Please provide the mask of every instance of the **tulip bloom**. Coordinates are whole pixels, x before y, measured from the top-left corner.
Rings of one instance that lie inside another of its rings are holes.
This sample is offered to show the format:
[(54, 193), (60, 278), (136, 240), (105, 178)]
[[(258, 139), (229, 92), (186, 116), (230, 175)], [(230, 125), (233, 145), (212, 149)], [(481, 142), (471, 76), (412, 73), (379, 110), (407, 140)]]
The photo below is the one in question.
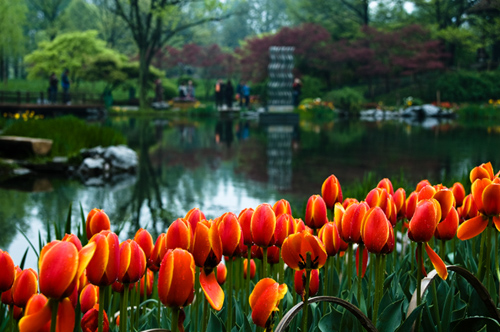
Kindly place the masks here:
[(82, 248), (82, 245), (80, 240), (76, 235), (72, 234), (65, 234), (65, 235), (61, 241), (69, 242), (73, 243), (76, 247), (79, 252)]
[(28, 301), (33, 295), (37, 293), (38, 289), (38, 277), (35, 271), (30, 268), (22, 271), (16, 278), (13, 284), (11, 291), (13, 303), (17, 306), (23, 308), (25, 307)]
[(412, 218), (416, 208), (418, 200), (418, 192), (415, 191), (411, 193), (406, 200), (405, 208), (406, 218), (408, 220), (410, 220)]
[(192, 252), (195, 262), (198, 267), (207, 269), (207, 272), (212, 270), (220, 263), (222, 256), (222, 242), (219, 236), (217, 225), (205, 220), (198, 223), (197, 227), (194, 233), (193, 249)]
[(172, 249), (180, 248), (189, 251), (191, 250), (192, 242), (192, 234), (191, 225), (184, 219), (178, 218), (173, 222), (167, 230), (166, 237), (166, 246), (167, 250)]
[(454, 183), (451, 189), (452, 192), (454, 196), (456, 202), (456, 206), (457, 208), (462, 206), (465, 196), (466, 196), (465, 189), (461, 183), (457, 182), (455, 183)]
[[(11, 306), (15, 305), (14, 304), (12, 296), (12, 287), (7, 290), (1, 293), (1, 302), (7, 305)], [(14, 281), (20, 275), (22, 271), (19, 266), (15, 266), (14, 268), (15, 274)]]
[(292, 215), (292, 212), (290, 204), (287, 200), (283, 199), (281, 199), (274, 204), (273, 209), (275, 213), (276, 217), (276, 218), (283, 214), (287, 214)]
[(224, 263), (222, 262), (220, 262), (217, 267), (217, 281), (221, 286), (225, 283), (227, 275), (227, 269)]
[[(305, 270), (295, 271), (294, 280), (294, 287), (295, 291), (301, 298), (303, 300), (305, 295), (306, 277)], [(319, 273), (317, 269), (313, 269), (310, 274), (309, 292), (309, 296), (314, 296), (318, 292), (319, 288)]]
[(354, 203), (349, 206), (345, 211), (342, 218), (340, 223), (337, 225), (339, 233), (341, 239), (348, 243), (359, 243), (362, 241), (361, 236), (361, 225), (364, 217), (369, 208), (368, 204), (364, 202), (359, 203)]
[(152, 236), (150, 234), (147, 230), (140, 228), (136, 233), (134, 237), (134, 239), (144, 252), (145, 256), (146, 256), (146, 260), (149, 260), (154, 248)]
[(447, 241), (453, 239), (456, 235), (459, 224), (459, 217), (456, 209), (453, 206), (444, 220), (437, 225), (434, 235), (436, 239)]
[[(45, 331), (49, 331), (51, 322), (51, 310), (49, 302), (45, 296), (40, 294), (31, 297), (26, 307), (25, 316), (19, 321), (19, 331), (22, 332)], [(74, 309), (69, 299), (65, 298), (58, 304), (56, 327), (56, 331), (71, 331), (74, 329), (75, 321), (75, 314)]]
[(149, 259), (148, 260), (148, 268), (155, 272), (159, 270), (161, 262), (163, 258), (167, 251), (166, 246), (166, 233), (161, 233), (158, 237), (156, 241), (151, 255)]
[(373, 207), (367, 211), (363, 220), (361, 229), (361, 233), (364, 244), (369, 252), (377, 254), (381, 253), (389, 238), (392, 227), (385, 214), (380, 207)]
[(333, 222), (329, 222), (323, 226), (320, 230), (318, 234), (319, 240), (320, 238), (323, 243), (328, 256), (335, 256), (340, 249), (340, 238), (336, 224)]
[(255, 210), (252, 216), (251, 223), (251, 231), (253, 243), (261, 247), (266, 248), (274, 244), (274, 236), (276, 225), (276, 216), (274, 211), (269, 204), (260, 204)]
[(240, 225), (238, 219), (234, 213), (229, 212), (220, 217), (220, 221), (217, 223), (219, 235), (222, 242), (223, 251), (223, 255), (230, 257), (232, 257), (238, 253), (239, 249), (239, 245), (242, 235), (242, 230)]
[(279, 263), (280, 255), (280, 248), (279, 248), (276, 246), (272, 246), (268, 248), (267, 249), (267, 262), (270, 264), (275, 264)]
[(476, 217), (478, 213), (477, 207), (474, 201), (472, 194), (469, 194), (464, 198), (462, 206), (457, 209), (457, 211), (460, 217), (460, 224), (462, 223), (466, 220)]
[(188, 221), (191, 227), (192, 232), (196, 231), (197, 224), (201, 221), (206, 219), (206, 218), (203, 212), (198, 208), (194, 208), (187, 212), (187, 213), (184, 219)]
[(398, 188), (393, 195), (393, 199), (396, 207), (397, 214), (397, 218), (399, 219), (403, 219), (406, 215), (406, 193), (404, 189), (402, 188)]
[(140, 280), (144, 274), (146, 269), (146, 258), (144, 253), (140, 246), (133, 240), (128, 239), (120, 244), (120, 261), (118, 275), (118, 281), (125, 284), (134, 283)]
[(251, 246), (253, 244), (252, 240), (251, 231), (251, 220), (254, 210), (251, 208), (247, 208), (243, 210), (239, 214), (238, 218), (242, 231), (243, 240), (245, 245), (247, 246)]
[[(300, 233), (290, 235), (283, 244), (281, 253), (284, 261), (289, 267), (295, 270), (302, 270), (306, 268), (313, 269), (320, 269), (326, 262), (327, 254), (324, 246), (318, 238), (304, 231)], [(311, 257), (312, 266), (307, 266), (307, 262), (306, 258), (309, 253)]]
[(394, 195), (394, 191), (392, 183), (389, 178), (385, 178), (381, 180), (380, 180), (378, 184), (377, 183), (377, 188), (385, 189), (388, 194), (393, 195)]
[(322, 184), (321, 195), (326, 205), (331, 210), (337, 202), (342, 202), (342, 191), (341, 186), (338, 180), (334, 175), (330, 175)]
[(319, 195), (312, 195), (309, 199), (307, 203), (306, 208), (305, 221), (306, 225), (315, 230), (320, 228), (328, 222), (327, 213), (327, 207), (323, 198)]
[(0, 293), (9, 290), (12, 286), (16, 275), (14, 263), (10, 255), (5, 251), (0, 250), (0, 271), (3, 271), (0, 275)]
[(276, 226), (274, 234), (275, 240), (275, 245), (281, 248), (282, 245), (284, 241), (289, 235), (293, 233), (294, 229), (295, 220), (294, 219), (290, 214), (281, 214), (276, 220)]
[(471, 183), (473, 183), (478, 179), (482, 179), (487, 178), (485, 179), (493, 180), (495, 176), (491, 162), (487, 162), (489, 163), (484, 163), (479, 166), (473, 168), (470, 173), (470, 179)]
[(433, 198), (439, 202), (441, 209), (441, 219), (440, 221), (444, 220), (447, 216), (449, 212), (456, 204), (454, 196), (452, 191), (446, 188), (445, 188), (438, 191), (434, 194)]
[(249, 298), (249, 303), (252, 310), (252, 321), (258, 326), (265, 328), (272, 326), (272, 313), (278, 310), (279, 301), (285, 296), (288, 290), (286, 284), (280, 285), (271, 278), (264, 278), (256, 284)]
[(415, 191), (418, 192), (424, 187), (427, 186), (432, 186), (430, 182), (426, 179), (422, 180), (417, 184)]
[(388, 193), (386, 189), (378, 188), (373, 188), (368, 194), (366, 198), (366, 202), (370, 208), (376, 207), (377, 206), (381, 208), (393, 226), (396, 224), (397, 218), (397, 209), (393, 197)]
[[(89, 310), (85, 314), (82, 318), (80, 325), (83, 332), (94, 332), (98, 331), (98, 324), (99, 304)], [(107, 315), (105, 311), (103, 311), (103, 332), (109, 332), (109, 321)]]
[(174, 250), (169, 250), (166, 254), (161, 264), (158, 279), (158, 291), (160, 300), (165, 306), (178, 308), (186, 306), (192, 302), (194, 294), (195, 268), (194, 257), (187, 251), (179, 248)]
[(98, 287), (91, 284), (88, 284), (83, 290), (80, 294), (79, 298), (81, 311), (84, 314), (89, 310), (93, 308), (99, 301), (99, 291)]
[(89, 282), (97, 286), (103, 287), (111, 285), (117, 279), (120, 266), (120, 249), (118, 236), (114, 233), (110, 231), (102, 231), (91, 238), (90, 243), (95, 243), (96, 248), (94, 254), (87, 267), (87, 277)]
[[(251, 259), (250, 262), (250, 279), (252, 279), (255, 277), (256, 269), (256, 265), (253, 259)], [(245, 259), (243, 263), (243, 267), (244, 279), (248, 278), (247, 277), (248, 265), (248, 259)]]
[(110, 222), (109, 218), (103, 210), (95, 208), (90, 211), (87, 217), (86, 222), (86, 231), (87, 239), (91, 239), (93, 235), (94, 235), (104, 230), (110, 230)]

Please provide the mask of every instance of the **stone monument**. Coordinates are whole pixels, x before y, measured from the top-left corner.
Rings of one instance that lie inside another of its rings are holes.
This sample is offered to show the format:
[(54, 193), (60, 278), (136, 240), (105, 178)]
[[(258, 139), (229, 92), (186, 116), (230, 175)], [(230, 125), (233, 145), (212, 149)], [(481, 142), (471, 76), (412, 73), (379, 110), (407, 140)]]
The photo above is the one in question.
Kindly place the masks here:
[(268, 92), (268, 110), (271, 112), (289, 112), (293, 111), (293, 99), (292, 94), (293, 76), (292, 71), (294, 67), (294, 47), (282, 46), (271, 46), (269, 50), (270, 56), (270, 62), (268, 68), (269, 75)]

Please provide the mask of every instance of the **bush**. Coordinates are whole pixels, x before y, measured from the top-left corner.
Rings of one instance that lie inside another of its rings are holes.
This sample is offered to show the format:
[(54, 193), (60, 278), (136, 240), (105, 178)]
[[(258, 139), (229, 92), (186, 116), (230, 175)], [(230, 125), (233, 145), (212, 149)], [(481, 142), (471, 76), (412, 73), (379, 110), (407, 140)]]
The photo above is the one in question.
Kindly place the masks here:
[(6, 135), (53, 139), (53, 144), (51, 152), (51, 156), (69, 156), (77, 153), (84, 148), (90, 148), (98, 146), (109, 146), (127, 143), (125, 137), (119, 132), (113, 128), (103, 127), (88, 124), (82, 120), (72, 116), (65, 116), (63, 117), (40, 120), (19, 120), (14, 122), (6, 128), (3, 134)]
[(481, 105), (466, 105), (468, 106), (460, 107), (457, 111), (457, 113), (461, 119), (469, 120), (482, 119), (496, 120), (500, 119), (500, 107), (496, 107), (492, 105), (483, 106)]
[(321, 80), (315, 77), (309, 76), (302, 76), (302, 84), (303, 84), (300, 98), (303, 99), (310, 98), (314, 99), (317, 98), (321, 98), (325, 94), (326, 90), (326, 84)]
[(341, 89), (332, 91), (327, 94), (324, 99), (327, 101), (333, 102), (335, 107), (341, 110), (346, 111), (353, 113), (359, 112), (365, 102), (364, 98), (362, 94), (356, 90), (348, 87), (346, 87)]
[(258, 99), (261, 105), (267, 105), (268, 97), (268, 81), (267, 79), (264, 81), (259, 83), (255, 83), (250, 85), (250, 94), (256, 96), (258, 96)]
[(483, 102), (489, 99), (498, 99), (500, 95), (500, 87), (498, 83), (500, 80), (500, 71), (488, 72), (478, 72), (464, 71), (460, 71), (447, 73), (441, 76), (437, 82), (437, 88), (441, 94), (441, 100), (448, 100), (452, 102)]
[(163, 91), (164, 100), (170, 100), (178, 96), (178, 88), (173, 81), (167, 79), (163, 79), (162, 81)]

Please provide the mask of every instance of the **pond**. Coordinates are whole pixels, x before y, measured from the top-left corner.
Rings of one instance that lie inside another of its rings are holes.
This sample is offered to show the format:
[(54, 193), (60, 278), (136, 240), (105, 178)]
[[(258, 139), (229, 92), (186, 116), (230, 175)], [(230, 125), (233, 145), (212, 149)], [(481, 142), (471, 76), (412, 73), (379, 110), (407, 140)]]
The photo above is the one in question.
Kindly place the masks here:
[[(238, 214), (242, 209), (266, 202), (272, 204), (282, 198), (289, 200), (296, 216), (303, 216), (307, 200), (310, 195), (320, 193), (322, 182), (331, 174), (336, 174), (343, 187), (344, 193), (355, 195), (350, 188), (370, 179), (375, 184), (383, 177), (405, 179), (408, 191), (421, 179), (427, 178), (434, 183), (445, 182), (466, 177), (470, 168), (483, 162), (491, 161), (494, 166), (499, 164), (498, 144), (500, 137), (500, 126), (463, 124), (448, 121), (429, 125), (399, 122), (381, 122), (300, 120), (297, 124), (275, 121), (271, 124), (263, 124), (254, 119), (222, 118), (164, 118), (121, 116), (112, 116), (103, 121), (102, 125), (117, 128), (125, 134), (131, 147), (139, 153), (140, 167), (136, 175), (99, 187), (85, 186), (81, 180), (48, 175), (18, 179), (0, 184), (0, 248), (9, 252), (16, 263), (20, 262), (28, 244), (20, 230), (38, 247), (38, 231), (45, 240), (47, 232), (47, 224), (59, 223), (64, 224), (70, 203), (73, 202), (72, 217), (75, 226), (80, 220), (80, 203), (85, 214), (94, 207), (103, 208), (111, 219), (113, 230), (120, 233), (120, 241), (132, 236), (139, 227), (147, 228), (155, 239), (174, 219), (184, 216), (192, 207), (199, 207), (208, 218), (214, 218), (228, 211)], [(26, 267), (36, 267), (36, 257), (30, 248)]]

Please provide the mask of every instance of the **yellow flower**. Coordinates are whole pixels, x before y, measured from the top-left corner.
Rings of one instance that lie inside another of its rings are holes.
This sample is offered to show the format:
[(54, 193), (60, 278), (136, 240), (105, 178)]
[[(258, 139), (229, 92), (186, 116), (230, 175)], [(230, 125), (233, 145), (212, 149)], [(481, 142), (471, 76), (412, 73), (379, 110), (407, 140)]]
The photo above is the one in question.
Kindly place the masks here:
[(19, 119), (20, 117), (19, 113), (16, 113), (14, 117), (16, 118), (14, 119)]
[(494, 102), (494, 100), (493, 99), (489, 99), (488, 103), (489, 101), (489, 104), (493, 104)]

